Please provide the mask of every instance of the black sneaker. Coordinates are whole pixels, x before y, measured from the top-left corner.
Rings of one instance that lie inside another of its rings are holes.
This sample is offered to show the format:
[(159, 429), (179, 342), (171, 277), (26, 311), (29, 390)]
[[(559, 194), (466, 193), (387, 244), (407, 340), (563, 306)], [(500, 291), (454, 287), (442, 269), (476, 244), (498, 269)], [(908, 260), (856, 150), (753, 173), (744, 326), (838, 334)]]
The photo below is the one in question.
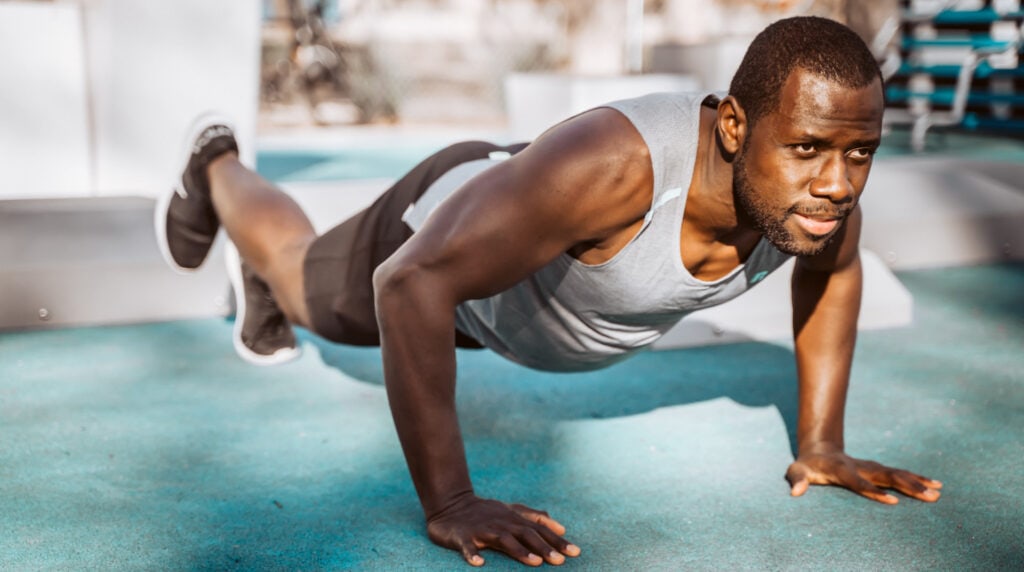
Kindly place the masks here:
[(227, 152), (239, 152), (231, 123), (222, 117), (207, 113), (197, 118), (190, 128), (180, 155), (181, 174), (170, 190), (163, 196), (155, 211), (155, 225), (158, 244), (167, 264), (179, 272), (186, 273), (195, 270), (203, 263), (215, 240), (220, 225), (212, 203), (206, 169), (214, 159)]
[(298, 357), (301, 353), (289, 322), (277, 304), (267, 284), (254, 273), (240, 257), (233, 243), (228, 242), (225, 251), (225, 259), (235, 298), (236, 312), (233, 334), (235, 351), (245, 360), (257, 365), (272, 365), (286, 362)]

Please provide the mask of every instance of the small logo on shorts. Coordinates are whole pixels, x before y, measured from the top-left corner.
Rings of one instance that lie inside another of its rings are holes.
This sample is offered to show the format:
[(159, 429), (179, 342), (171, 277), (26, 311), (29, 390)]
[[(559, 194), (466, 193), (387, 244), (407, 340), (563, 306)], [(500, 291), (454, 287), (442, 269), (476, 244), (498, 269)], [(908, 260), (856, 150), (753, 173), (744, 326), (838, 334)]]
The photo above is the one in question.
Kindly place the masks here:
[(762, 280), (768, 275), (768, 271), (761, 271), (756, 274), (750, 279), (750, 285), (754, 285)]

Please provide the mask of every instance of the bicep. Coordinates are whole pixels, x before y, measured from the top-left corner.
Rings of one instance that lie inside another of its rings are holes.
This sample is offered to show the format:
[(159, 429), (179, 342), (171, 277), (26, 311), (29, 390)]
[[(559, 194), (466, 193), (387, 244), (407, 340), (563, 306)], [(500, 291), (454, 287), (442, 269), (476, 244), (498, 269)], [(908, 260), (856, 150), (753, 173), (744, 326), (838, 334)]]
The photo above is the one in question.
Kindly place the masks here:
[(643, 141), (624, 117), (612, 110), (601, 110), (570, 121), (549, 132), (514, 157), (497, 164), (468, 181), (438, 206), (418, 232), (387, 263), (415, 268), (418, 279), (430, 280), (434, 290), (447, 293), (455, 304), (467, 299), (487, 297), (510, 287), (579, 243), (599, 239), (629, 225), (649, 208), (652, 176)]
[(454, 298), (453, 302), (489, 296), (507, 288), (552, 260), (573, 243), (573, 233), (564, 222), (556, 219), (557, 202), (533, 190), (508, 189), (510, 180), (503, 174), (507, 165), (500, 164), (471, 181), (442, 203), (405, 245), (397, 251), (389, 263), (415, 267), (419, 276), (438, 284)]

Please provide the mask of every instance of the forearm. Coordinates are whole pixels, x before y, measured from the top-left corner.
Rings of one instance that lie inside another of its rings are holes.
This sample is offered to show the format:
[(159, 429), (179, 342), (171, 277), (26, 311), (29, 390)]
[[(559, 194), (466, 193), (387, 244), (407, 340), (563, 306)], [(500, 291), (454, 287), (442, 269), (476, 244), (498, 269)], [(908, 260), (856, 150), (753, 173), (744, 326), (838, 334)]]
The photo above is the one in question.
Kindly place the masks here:
[(377, 289), (377, 309), (387, 393), (395, 425), (411, 475), (427, 519), (440, 512), (461, 496), (472, 491), (455, 404), (455, 369), (454, 318), (453, 306), (431, 299), (415, 281), (405, 281), (401, 284), (383, 283)]
[(834, 272), (817, 272), (796, 266), (793, 277), (794, 329), (796, 357), (799, 377), (799, 408), (797, 438), (799, 452), (816, 452), (822, 449), (842, 449), (844, 445), (844, 416), (847, 392), (857, 332), (857, 319), (860, 308), (862, 278), (860, 261), (858, 256), (842, 269)]

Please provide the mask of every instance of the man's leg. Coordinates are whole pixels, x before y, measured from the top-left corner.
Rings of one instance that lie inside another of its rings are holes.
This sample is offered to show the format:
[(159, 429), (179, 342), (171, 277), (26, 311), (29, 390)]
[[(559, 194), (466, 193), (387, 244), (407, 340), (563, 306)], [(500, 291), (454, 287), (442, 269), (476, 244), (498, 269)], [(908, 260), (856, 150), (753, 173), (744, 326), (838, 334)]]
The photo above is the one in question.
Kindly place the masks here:
[[(289, 321), (334, 342), (356, 345), (378, 345), (379, 337), (373, 305), (372, 271), (413, 234), (401, 219), (404, 212), (438, 177), (460, 163), (489, 156), (493, 152), (517, 153), (525, 144), (502, 147), (482, 142), (466, 142), (447, 147), (420, 163), (367, 208), (319, 237), (303, 212), (291, 198), (239, 162), (233, 133), (228, 123), (215, 117), (200, 117), (192, 129), (181, 179), (155, 212), (158, 242), (169, 265), (181, 272), (193, 271), (204, 262), (220, 226), (224, 226), (241, 260), (229, 267), (239, 309), (234, 342), (240, 356), (257, 364), (277, 363), (298, 355)], [(460, 345), (479, 347), (477, 343), (456, 332)]]
[(180, 272), (191, 272), (204, 264), (220, 227), (224, 225), (232, 242), (227, 248), (228, 270), (236, 300), (234, 345), (240, 356), (254, 364), (267, 365), (289, 361), (300, 354), (291, 324), (308, 325), (310, 321), (303, 294), (303, 256), (316, 235), (306, 216), (292, 199), (239, 162), (237, 143), (229, 120), (212, 115), (202, 115), (191, 126), (181, 155), (182, 165), (181, 176), (163, 198), (155, 212), (156, 232), (161, 251), (170, 266)]
[(213, 205), (221, 224), (236, 247), (242, 260), (253, 272), (267, 283), (279, 307), (293, 324), (310, 328), (309, 312), (305, 300), (303, 278), (303, 263), (309, 247), (317, 235), (306, 215), (293, 199), (241, 163), (235, 153), (226, 153), (211, 161), (207, 171)]
[[(316, 331), (307, 302), (308, 291), (304, 279), (306, 256), (317, 235), (306, 215), (292, 198), (243, 165), (234, 153), (226, 153), (212, 161), (207, 171), (213, 203), (219, 219), (245, 262), (268, 284), (278, 304), (292, 323)], [(372, 258), (360, 262), (369, 268), (369, 274), (359, 279), (368, 286), (373, 269), (412, 234), (400, 219), (409, 203), (417, 199), (434, 180), (454, 166), (466, 161), (487, 157), (491, 151), (519, 152), (525, 144), (503, 147), (481, 142), (466, 142), (448, 147), (425, 160), (397, 182), (378, 202), (343, 225), (359, 227), (363, 232), (372, 229), (372, 237), (354, 236), (330, 243), (339, 257), (349, 257), (352, 251), (369, 250)], [(351, 290), (363, 290), (362, 285), (351, 284)], [(335, 274), (336, 279), (344, 274), (340, 271)], [(330, 234), (341, 230), (339, 225)], [(372, 330), (376, 331), (374, 318)]]

